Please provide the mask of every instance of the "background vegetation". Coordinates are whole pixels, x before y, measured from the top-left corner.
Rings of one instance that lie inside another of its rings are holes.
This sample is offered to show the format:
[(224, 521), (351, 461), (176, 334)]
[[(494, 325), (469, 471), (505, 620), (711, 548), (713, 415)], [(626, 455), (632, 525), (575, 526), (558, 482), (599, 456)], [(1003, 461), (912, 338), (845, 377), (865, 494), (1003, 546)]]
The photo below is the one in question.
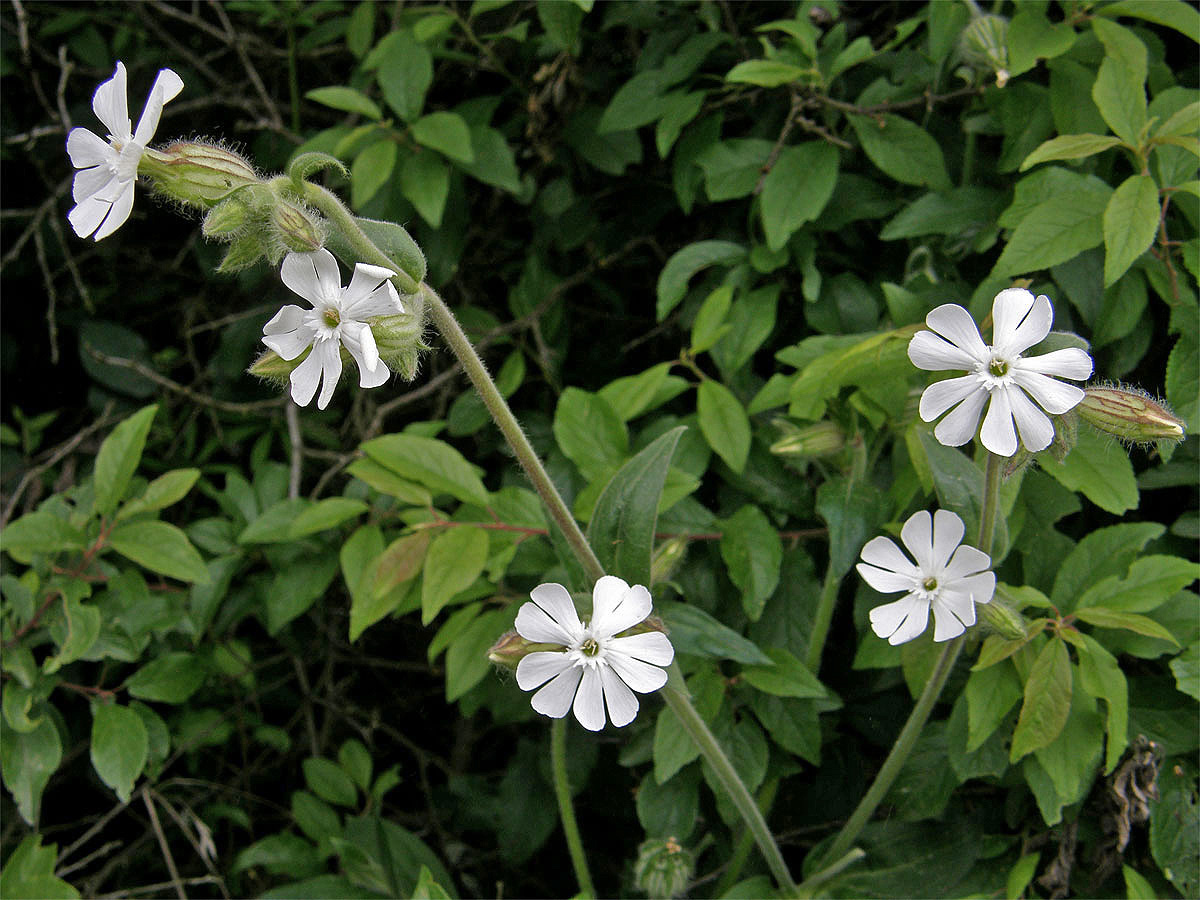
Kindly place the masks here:
[[(547, 724), (484, 654), (538, 581), (579, 581), (558, 557), (543, 516), (479, 403), (434, 335), (416, 380), (365, 392), (343, 383), (328, 411), (300, 410), (246, 374), (267, 319), (290, 297), (268, 266), (217, 276), (222, 249), (144, 193), (121, 233), (96, 245), (70, 233), (69, 127), (94, 127), (90, 95), (120, 59), (128, 65), (134, 116), (158, 68), (177, 70), (187, 87), (166, 109), (157, 137), (208, 135), (241, 145), (263, 170), (278, 171), (301, 148), (343, 158), (352, 176), (329, 179), (361, 215), (405, 222), (427, 253), (430, 281), (462, 317), (577, 515), (586, 522), (602, 487), (625, 460), (676, 425), (687, 426), (667, 476), (652, 586), (698, 703), (760, 801), (794, 871), (851, 811), (895, 736), (933, 658), (927, 637), (899, 651), (870, 635), (865, 611), (880, 598), (847, 574), (863, 542), (934, 502), (963, 511), (973, 460), (934, 443), (914, 407), (925, 378), (904, 357), (906, 339), (934, 305), (960, 301), (982, 321), (996, 292), (1019, 278), (1055, 299), (1055, 327), (1089, 339), (1098, 377), (1141, 384), (1197, 425), (1197, 12), (1181, 1), (997, 3), (989, 14), (959, 3), (477, 3), (17, 3), (0, 10), (3, 92), (3, 575), (3, 895), (394, 896), (441, 889), (466, 896), (564, 896), (576, 891), (551, 798)], [(864, 841), (869, 858), (827, 887), (836, 896), (1195, 896), (1200, 887), (1196, 811), (1200, 634), (1195, 595), (1197, 442), (1130, 451), (1084, 428), (1065, 463), (1047, 455), (1008, 483), (1002, 580), (1030, 622), (1026, 639), (966, 653), (917, 752)], [(762, 863), (662, 705), (649, 697), (631, 727), (569, 737), (578, 815), (601, 893), (630, 895), (640, 840), (673, 836), (695, 857), (692, 896), (766, 896)], [(1013, 741), (1023, 707), (1051, 690), (1062, 721)], [(827, 638), (812, 639), (821, 594), (839, 598)], [(1049, 645), (1065, 648), (1053, 682), (1034, 663)], [(1109, 604), (1128, 618), (1088, 623), (1087, 607)], [(1035, 150), (1062, 135), (1088, 135), (1066, 149)]]

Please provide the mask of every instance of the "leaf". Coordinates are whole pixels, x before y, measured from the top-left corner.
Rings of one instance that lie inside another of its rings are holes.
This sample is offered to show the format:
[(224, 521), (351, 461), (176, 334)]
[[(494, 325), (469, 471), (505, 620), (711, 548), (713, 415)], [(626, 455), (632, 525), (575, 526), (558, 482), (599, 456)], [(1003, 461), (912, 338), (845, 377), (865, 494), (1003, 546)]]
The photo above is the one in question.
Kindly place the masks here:
[(346, 469), (347, 473), (363, 481), (375, 490), (400, 500), (403, 505), (426, 507), (432, 505), (432, 498), (428, 490), (421, 486), (400, 477), (390, 470), (370, 459), (360, 458), (351, 463)]
[(0, 547), (19, 561), (27, 563), (33, 553), (46, 553), (53, 554), (70, 550), (82, 550), (86, 545), (83, 532), (47, 509), (40, 509), (14, 520), (0, 532)]
[(424, 105), (426, 93), (433, 80), (432, 57), (429, 50), (406, 30), (396, 30), (385, 37), (372, 52), (369, 61), (377, 58), (378, 66), (376, 78), (385, 102), (402, 120), (411, 121), (419, 116)]
[(374, 120), (382, 119), (382, 113), (377, 104), (359, 91), (345, 86), (328, 86), (310, 90), (305, 93), (306, 98), (328, 107), (348, 112), (360, 114)]
[(1061, 462), (1055, 460), (1046, 450), (1036, 455), (1042, 469), (1069, 490), (1081, 492), (1099, 507), (1117, 516), (1137, 506), (1139, 498), (1135, 474), (1128, 454), (1120, 444), (1101, 434), (1090, 429), (1079, 429), (1077, 443)]
[(1200, 382), (1200, 348), (1194, 332), (1182, 334), (1170, 352), (1166, 370), (1166, 388), (1167, 396), (1177, 413), (1187, 424), (1188, 429), (1193, 431), (1200, 427), (1200, 402), (1197, 395), (1197, 386)]
[(1054, 25), (1039, 11), (1031, 9), (1019, 9), (1009, 23), (1006, 40), (1009, 63), (1008, 68), (1010, 76), (1014, 77), (1033, 68), (1039, 59), (1051, 59), (1069, 51), (1076, 39), (1076, 34), (1071, 22), (1061, 22)]
[(754, 138), (737, 138), (713, 143), (695, 158), (695, 162), (704, 172), (706, 192), (710, 201), (716, 202), (740, 198), (750, 195), (758, 185), (773, 148), (772, 142)]
[(1106, 728), (1108, 736), (1106, 750), (1105, 772), (1110, 774), (1120, 760), (1127, 745), (1128, 717), (1128, 691), (1126, 679), (1115, 657), (1093, 638), (1086, 634), (1082, 636), (1082, 646), (1078, 655), (1080, 686), (1091, 695), (1104, 700), (1107, 707), (1107, 719)]
[(602, 114), (597, 127), (598, 133), (605, 133), (639, 128), (658, 119), (665, 110), (664, 95), (669, 85), (669, 76), (659, 68), (636, 73), (615, 92)]
[(432, 531), (425, 529), (398, 538), (390, 544), (378, 558), (371, 592), (374, 598), (378, 600), (401, 584), (409, 581), (419, 574), (424, 564), (427, 550), (432, 539)]
[(771, 665), (775, 662), (754, 643), (721, 623), (699, 608), (680, 603), (662, 603), (660, 610), (662, 617), (669, 627), (669, 635), (677, 652), (719, 659), (727, 659), (747, 665)]
[(61, 667), (86, 655), (96, 642), (100, 632), (102, 616), (100, 609), (90, 605), (85, 606), (77, 597), (63, 597), (63, 618), (50, 628), (58, 646), (58, 652), (43, 662), (42, 670), (47, 674), (52, 674), (58, 671)]
[(150, 404), (117, 425), (101, 445), (96, 458), (94, 473), (95, 512), (102, 516), (111, 514), (123, 496), (140, 461), (150, 427), (158, 406)]
[(428, 625), (453, 597), (467, 588), (482, 574), (487, 558), (489, 539), (487, 530), (475, 527), (456, 527), (447, 529), (432, 540), (425, 558), (422, 592), (422, 624)]
[(725, 283), (712, 292), (705, 300), (697, 312), (691, 331), (690, 351), (694, 356), (709, 350), (730, 329), (724, 323), (730, 308), (733, 296), (733, 286)]
[(1104, 286), (1109, 287), (1123, 275), (1132, 263), (1152, 245), (1159, 225), (1160, 214), (1158, 190), (1153, 178), (1148, 175), (1133, 175), (1124, 181), (1114, 192), (1107, 205), (1103, 216), (1105, 253)]
[(1099, 583), (1109, 576), (1124, 576), (1144, 546), (1164, 533), (1166, 527), (1156, 522), (1123, 523), (1094, 530), (1079, 541), (1058, 567), (1050, 599), (1055, 608), (1063, 612), (1073, 611), (1088, 588)]
[[(53, 773), (57, 770), (62, 758), (61, 739), (57, 728), (49, 716), (44, 716), (36, 728), (28, 732), (6, 732), (0, 744), (0, 774), (16, 805), (21, 818), (29, 825), (36, 828), (38, 824), (42, 795)], [(5, 878), (0, 873), (0, 882)], [(5, 892), (3, 896), (12, 896)]]
[(558, 399), (553, 422), (553, 433), (560, 449), (578, 467), (584, 478), (590, 481), (623, 462), (628, 454), (629, 442), (625, 425), (605, 400), (595, 394), (569, 386)]
[(1092, 97), (1104, 120), (1116, 135), (1131, 146), (1138, 146), (1140, 133), (1145, 123), (1147, 103), (1144, 88), (1145, 70), (1139, 73), (1118, 59), (1107, 56), (1102, 62), (1092, 92)]
[(1066, 198), (1056, 197), (1041, 203), (1029, 211), (1015, 228), (993, 270), (995, 276), (1004, 276), (1034, 271), (1056, 265), (1071, 259), (1103, 241), (1103, 213), (1112, 192), (1106, 187), (1101, 190), (1082, 192)]
[(457, 113), (438, 111), (426, 115), (411, 124), (410, 129), (412, 136), (419, 144), (438, 151), (451, 159), (468, 164), (474, 162), (475, 156), (472, 148), (470, 131), (465, 121)]
[(758, 59), (744, 61), (734, 66), (725, 76), (725, 81), (731, 83), (745, 83), (770, 88), (790, 83), (812, 74), (812, 70), (776, 60)]
[(1099, 627), (1128, 630), (1146, 636), (1166, 640), (1178, 647), (1179, 643), (1164, 626), (1148, 617), (1132, 613), (1115, 611), (1099, 607), (1088, 607), (1075, 610), (1075, 614), (1080, 620)]
[(501, 132), (493, 128), (482, 126), (474, 126), (470, 129), (471, 143), (475, 157), (472, 163), (459, 163), (458, 168), (475, 179), (515, 194), (521, 190), (520, 173), (517, 166), (514, 153)]
[(636, 792), (635, 805), (638, 820), (647, 835), (671, 836), (680, 841), (686, 841), (695, 829), (699, 815), (699, 790), (700, 772), (697, 767), (693, 767), (673, 777), (661, 781), (652, 773), (647, 773)]
[(811, 141), (785, 148), (763, 180), (760, 207), (764, 231), (770, 250), (780, 250), (794, 232), (807, 222), (816, 219), (832, 195), (838, 173), (838, 151), (833, 145), (822, 141)]
[(1197, 41), (1200, 34), (1200, 13), (1194, 7), (1183, 0), (1118, 0), (1118, 2), (1095, 8), (1095, 15), (1114, 18), (1120, 16), (1132, 17), (1162, 25), (1175, 30), (1193, 41)]
[(596, 395), (605, 400), (622, 421), (628, 422), (650, 409), (660, 390), (667, 382), (672, 362), (663, 362), (639, 374), (616, 379), (599, 390)]
[(482, 614), (472, 621), (447, 649), (446, 658), (446, 702), (453, 702), (465, 694), (487, 676), (493, 665), (487, 658), (487, 650), (496, 640), (499, 635), (512, 628), (518, 604), (513, 603), (509, 608), (496, 610)]
[(666, 263), (659, 276), (656, 288), (657, 301), (656, 306), (657, 320), (661, 322), (685, 295), (689, 280), (698, 272), (712, 265), (735, 265), (746, 257), (746, 249), (743, 245), (721, 240), (710, 240), (690, 244), (675, 252)]
[(358, 797), (356, 787), (351, 779), (342, 768), (330, 760), (322, 757), (310, 757), (301, 762), (306, 786), (316, 795), (327, 802), (344, 807), (356, 808)]
[(768, 648), (765, 652), (775, 663), (771, 666), (750, 666), (742, 669), (742, 677), (756, 689), (775, 696), (811, 699), (824, 698), (830, 695), (825, 687), (805, 665), (791, 653), (781, 648)]
[(759, 507), (747, 503), (722, 524), (720, 550), (731, 580), (741, 590), (743, 607), (750, 621), (757, 621), (761, 616), (767, 600), (778, 585), (783, 554), (782, 543), (776, 530)]
[(144, 700), (176, 704), (183, 703), (198, 689), (205, 679), (205, 670), (193, 653), (175, 652), (166, 654), (149, 662), (128, 679), (125, 686), (131, 696)]
[(435, 881), (432, 874), (426, 865), (421, 865), (420, 874), (412, 896), (412, 900), (451, 900), (451, 895)]
[(148, 735), (141, 717), (128, 707), (112, 703), (94, 705), (90, 749), (91, 760), (97, 774), (104, 783), (113, 789), (124, 804), (129, 801), (134, 783), (145, 767), (148, 754)]
[(868, 158), (882, 171), (900, 183), (927, 186), (940, 191), (947, 191), (952, 188), (940, 146), (930, 134), (912, 122), (893, 114), (886, 114), (877, 118), (851, 114), (848, 118)]
[(275, 636), (290, 622), (308, 610), (316, 600), (325, 594), (338, 571), (338, 559), (331, 549), (315, 554), (306, 554), (289, 562), (277, 571), (271, 583), (265, 599), (268, 634)]
[(367, 512), (369, 508), (363, 501), (344, 497), (328, 497), (300, 511), (293, 520), (288, 530), (288, 539), (293, 540), (336, 527)]
[(968, 735), (966, 747), (967, 752), (973, 752), (981, 747), (1006, 718), (1014, 705), (1023, 693), (1020, 681), (1012, 665), (997, 664), (971, 672), (964, 690), (968, 712)]
[(1094, 155), (1122, 144), (1121, 138), (1092, 134), (1071, 134), (1057, 137), (1044, 142), (1024, 159), (1020, 166), (1019, 171), (1023, 172), (1037, 164), (1048, 161), (1078, 159)]
[(556, 0), (537, 0), (537, 13), (548, 43), (554, 48), (570, 55), (578, 55), (580, 48), (579, 33), (584, 12), (576, 3), (560, 2)]
[(357, 155), (351, 166), (351, 204), (355, 210), (360, 210), (370, 202), (384, 185), (388, 184), (392, 179), (398, 156), (398, 145), (392, 140), (386, 137), (369, 145)]
[(1156, 863), (1182, 896), (1197, 896), (1200, 891), (1200, 805), (1197, 801), (1197, 774), (1193, 759), (1180, 756), (1175, 758), (1175, 765), (1164, 766), (1157, 783), (1160, 796), (1150, 818), (1150, 849)]
[(878, 236), (883, 240), (894, 240), (931, 234), (958, 235), (969, 229), (981, 229), (994, 223), (1002, 207), (1002, 195), (994, 189), (973, 186), (956, 189), (948, 193), (927, 193), (909, 205), (888, 222)]
[(1062, 731), (1070, 712), (1072, 691), (1072, 674), (1069, 655), (1064, 640), (1055, 636), (1045, 644), (1033, 663), (1024, 688), (1024, 700), (1013, 738), (1010, 754), (1010, 762), (1015, 763), (1026, 755), (1051, 744)]
[(1195, 699), (1200, 700), (1200, 642), (1194, 642), (1170, 662), (1170, 668), (1174, 676), (1177, 689)]
[(189, 492), (201, 474), (199, 469), (189, 468), (169, 471), (150, 482), (141, 496), (126, 503), (119, 509), (116, 519), (120, 520), (140, 513), (156, 511), (167, 507), (179, 501)]
[(488, 505), (488, 494), (474, 467), (466, 461), (458, 451), (442, 441), (410, 434), (391, 434), (365, 442), (359, 447), (368, 457), (405, 478), (423, 484), (436, 494), (448, 494), (460, 500), (484, 507)]
[(16, 849), (12, 851), (0, 873), (0, 896), (7, 898), (40, 898), (44, 900), (77, 900), (80, 896), (79, 892), (67, 882), (55, 876), (57, 844), (41, 847), (42, 835), (34, 833), (26, 835)]
[(1104, 730), (1103, 721), (1097, 711), (1095, 700), (1085, 691), (1075, 691), (1071, 698), (1069, 714), (1061, 731), (1052, 743), (1035, 751), (1034, 756), (1052, 783), (1058, 800), (1065, 806), (1079, 802), (1087, 793), (1095, 778), (1097, 766), (1101, 759)]
[(817, 490), (816, 511), (827, 524), (829, 533), (829, 571), (836, 577), (841, 577), (854, 565), (864, 544), (873, 536), (884, 519), (884, 499), (882, 493), (870, 483), (839, 477), (827, 479)]
[(1077, 601), (1077, 608), (1097, 606), (1119, 611), (1138, 613), (1150, 612), (1173, 597), (1177, 592), (1185, 588), (1200, 576), (1195, 563), (1179, 557), (1163, 555), (1148, 555), (1135, 559), (1124, 579), (1112, 574), (1090, 587)]
[(751, 440), (750, 422), (744, 407), (728, 388), (719, 382), (705, 378), (697, 387), (697, 410), (701, 432), (709, 445), (734, 472), (740, 474), (745, 467), (749, 452)]
[(159, 521), (134, 521), (119, 523), (109, 535), (108, 546), (120, 554), (154, 572), (186, 582), (208, 583), (209, 574), (202, 558), (183, 532), (173, 525)]
[(659, 502), (676, 447), (686, 428), (681, 426), (673, 429), (658, 437), (619, 469), (606, 486), (598, 499), (589, 524), (587, 535), (589, 544), (593, 547), (606, 573), (617, 575), (631, 584), (649, 585), (654, 538)]

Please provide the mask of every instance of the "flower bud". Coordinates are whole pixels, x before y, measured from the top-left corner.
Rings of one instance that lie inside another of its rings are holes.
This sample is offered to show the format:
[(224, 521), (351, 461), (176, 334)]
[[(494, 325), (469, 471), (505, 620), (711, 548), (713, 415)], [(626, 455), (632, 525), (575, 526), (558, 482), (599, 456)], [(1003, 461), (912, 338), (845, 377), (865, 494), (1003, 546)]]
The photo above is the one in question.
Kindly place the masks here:
[(998, 15), (984, 15), (975, 18), (967, 25), (962, 34), (960, 42), (960, 51), (966, 61), (977, 68), (989, 68), (995, 73), (997, 87), (1004, 88), (1010, 76), (1007, 70), (1007, 42), (1008, 20)]
[(237, 272), (247, 268), (254, 264), (267, 253), (258, 235), (249, 233), (235, 239), (231, 244), (217, 271), (224, 274)]
[(249, 162), (240, 155), (214, 143), (195, 141), (176, 141), (161, 151), (148, 149), (143, 155), (139, 167), (139, 174), (147, 176), (160, 193), (188, 205), (208, 209), (239, 188), (262, 181)]
[(396, 371), (408, 382), (416, 377), (421, 354), (430, 349), (422, 340), (424, 329), (424, 305), (420, 294), (403, 296), (405, 314), (382, 317), (372, 320), (372, 328), (380, 358), (392, 371)]
[(798, 428), (786, 420), (778, 418), (773, 423), (784, 432), (784, 436), (771, 445), (770, 452), (782, 456), (806, 458), (816, 458), (832, 456), (844, 450), (846, 445), (846, 433), (839, 424), (829, 421), (821, 421), (802, 428)]
[(652, 898), (673, 898), (684, 894), (693, 876), (695, 860), (693, 854), (682, 846), (674, 836), (663, 839), (650, 839), (640, 844), (634, 870), (634, 877), (637, 888)]
[(251, 211), (245, 201), (237, 196), (231, 196), (219, 202), (206, 214), (202, 224), (202, 232), (207, 238), (222, 239), (231, 239), (241, 234), (251, 219)]
[(1019, 640), (1026, 637), (1026, 621), (1024, 617), (1001, 597), (998, 591), (989, 603), (976, 605), (982, 626), (1008, 640)]
[(1161, 402), (1154, 399), (1147, 393), (1137, 388), (1119, 385), (1100, 385), (1086, 388), (1084, 397), (1076, 407), (1079, 418), (1101, 431), (1127, 442), (1142, 444), (1160, 440), (1182, 441), (1185, 434), (1184, 423)]
[(688, 542), (686, 537), (674, 537), (663, 542), (655, 549), (651, 564), (650, 587), (669, 579), (683, 559), (687, 552)]
[(487, 659), (494, 664), (514, 670), (521, 659), (540, 646), (532, 643), (513, 630), (503, 633), (487, 652)]
[(272, 225), (278, 237), (289, 251), (300, 252), (313, 252), (324, 246), (324, 230), (319, 219), (301, 206), (283, 199), (278, 199), (272, 209)]

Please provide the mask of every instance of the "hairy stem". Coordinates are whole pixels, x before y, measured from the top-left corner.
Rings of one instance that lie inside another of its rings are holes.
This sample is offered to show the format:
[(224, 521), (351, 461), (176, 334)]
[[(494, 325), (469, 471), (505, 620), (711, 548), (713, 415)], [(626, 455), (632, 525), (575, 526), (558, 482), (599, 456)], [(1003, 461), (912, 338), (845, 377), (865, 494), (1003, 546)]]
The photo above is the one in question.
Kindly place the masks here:
[(825, 643), (833, 615), (841, 580), (835, 573), (831, 564), (827, 572), (822, 588), (814, 621), (812, 632), (804, 661), (806, 668), (815, 675), (819, 671)]
[(573, 807), (566, 764), (566, 718), (553, 720), (551, 728), (551, 748), (554, 786), (562, 825), (581, 894), (589, 898), (596, 897)]

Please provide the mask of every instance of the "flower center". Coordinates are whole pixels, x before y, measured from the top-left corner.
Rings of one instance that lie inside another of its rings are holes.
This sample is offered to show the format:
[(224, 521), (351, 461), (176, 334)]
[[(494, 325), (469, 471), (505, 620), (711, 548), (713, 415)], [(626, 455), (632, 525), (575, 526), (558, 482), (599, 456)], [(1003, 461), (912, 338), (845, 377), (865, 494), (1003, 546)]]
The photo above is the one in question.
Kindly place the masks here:
[(331, 328), (336, 328), (340, 323), (340, 312), (334, 307), (326, 307), (322, 314), (323, 321)]
[(936, 578), (932, 576), (926, 576), (922, 582), (922, 587), (928, 592), (932, 593), (936, 591), (938, 587), (938, 582)]
[(995, 378), (1003, 378), (1009, 373), (1009, 363), (1005, 360), (994, 356), (988, 364), (988, 371), (991, 376)]
[(580, 651), (587, 657), (595, 657), (600, 651), (600, 646), (596, 639), (589, 637), (584, 641), (580, 647)]

